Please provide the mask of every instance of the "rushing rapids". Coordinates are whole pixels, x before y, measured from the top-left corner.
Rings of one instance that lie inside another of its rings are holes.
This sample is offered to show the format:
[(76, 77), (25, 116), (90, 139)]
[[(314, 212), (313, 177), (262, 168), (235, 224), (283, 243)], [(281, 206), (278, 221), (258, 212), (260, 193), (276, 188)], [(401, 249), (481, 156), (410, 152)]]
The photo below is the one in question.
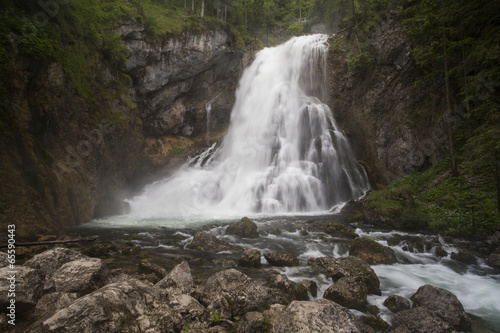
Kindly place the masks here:
[(138, 218), (169, 218), (237, 216), (256, 213), (275, 214), (326, 211), (343, 202), (362, 196), (369, 188), (367, 176), (362, 166), (357, 163), (346, 137), (336, 124), (329, 107), (321, 102), (326, 84), (327, 35), (311, 35), (292, 39), (286, 43), (274, 48), (267, 48), (258, 53), (255, 60), (242, 76), (232, 112), (230, 127), (216, 158), (211, 159), (211, 163), (197, 163), (179, 170), (171, 178), (154, 183), (147, 187), (144, 193), (130, 200), (131, 215)]

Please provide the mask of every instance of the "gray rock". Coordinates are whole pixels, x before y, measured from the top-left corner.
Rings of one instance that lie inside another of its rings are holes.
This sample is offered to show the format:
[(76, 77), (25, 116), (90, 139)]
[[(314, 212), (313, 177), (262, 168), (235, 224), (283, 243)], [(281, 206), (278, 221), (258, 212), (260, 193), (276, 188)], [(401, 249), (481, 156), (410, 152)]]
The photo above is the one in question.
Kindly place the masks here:
[(269, 333), (296, 332), (313, 332), (332, 333), (337, 332), (354, 333), (360, 332), (356, 325), (356, 321), (354, 315), (347, 309), (331, 301), (324, 299), (310, 301), (295, 301), (286, 307), (282, 305), (273, 305), (270, 310), (264, 311), (264, 316), (268, 319), (267, 328)]
[(178, 294), (180, 295), (175, 295), (169, 298), (169, 305), (172, 310), (180, 315), (182, 319), (183, 326), (187, 326), (191, 329), (207, 328), (214, 322), (214, 318), (213, 318), (208, 310), (200, 304), (197, 300), (190, 296), (185, 294)]
[(209, 278), (205, 285), (202, 297), (202, 303), (207, 306), (208, 310), (219, 315), (223, 319), (231, 319), (235, 316), (241, 317), (246, 313), (250, 311), (255, 311), (262, 310), (270, 298), (269, 291), (244, 274), (234, 269), (231, 269), (216, 273)]
[(50, 279), (52, 281), (56, 291), (59, 291), (73, 293), (78, 293), (81, 295), (89, 293), (102, 287), (110, 281), (111, 276), (105, 264), (101, 259), (95, 258), (85, 258), (68, 262), (63, 265), (56, 271)]
[(43, 276), (50, 276), (58, 269), (64, 264), (74, 260), (88, 258), (90, 258), (80, 253), (70, 249), (66, 248), (55, 248), (46, 251), (40, 254), (35, 255), (34, 257), (24, 263), (24, 265), (32, 268), (40, 270)]
[(397, 262), (396, 256), (394, 250), (386, 246), (380, 244), (369, 238), (359, 237), (352, 242), (350, 246), (349, 254), (365, 261), (369, 264), (392, 264)]
[[(15, 299), (15, 309), (17, 314), (22, 313), (20, 312), (32, 309), (42, 295), (43, 289), (43, 277), (39, 270), (23, 266), (17, 266), (17, 265), (12, 268), (8, 266), (0, 269), (0, 306), (2, 312), (7, 311), (7, 307), (10, 306), (11, 299)], [(12, 291), (11, 292), (13, 286), (15, 297), (10, 297), (9, 295)], [(10, 280), (8, 279), (14, 276), (14, 280)]]
[(124, 325), (126, 329), (122, 330), (125, 332), (150, 333), (175, 333), (182, 332), (183, 324), (181, 315), (172, 309), (167, 304), (159, 303), (150, 310), (142, 314), (136, 319), (137, 327), (133, 325)]
[(280, 274), (273, 270), (267, 271), (268, 277), (268, 287), (280, 290), (282, 293), (283, 299), (285, 299), (287, 304), (293, 300), (309, 300), (307, 288), (303, 285), (295, 282), (288, 279), (286, 275)]
[(276, 251), (264, 254), (264, 256), (266, 260), (270, 265), (283, 267), (284, 266), (297, 266), (299, 265), (299, 261), (297, 257), (292, 254), (284, 252)]
[(428, 309), (433, 313), (451, 325), (456, 329), (460, 331), (471, 331), (471, 320), (468, 314), (464, 310), (463, 306), (455, 295), (447, 290), (428, 285), (424, 285), (417, 290), (417, 291), (411, 298), (414, 308), (423, 307)]
[(244, 267), (260, 267), (261, 265), (261, 252), (255, 249), (245, 249), (239, 259), (238, 264), (239, 266)]
[(182, 263), (176, 266), (160, 281), (155, 285), (155, 287), (169, 290), (174, 293), (189, 293), (194, 286), (194, 283), (189, 265), (186, 260), (182, 262)]
[(40, 298), (36, 305), (35, 312), (35, 316), (38, 318), (47, 317), (45, 316), (51, 315), (60, 310), (67, 307), (74, 301), (79, 297), (76, 293), (58, 292), (53, 293), (47, 294)]
[(392, 324), (394, 329), (401, 333), (405, 332), (426, 333), (447, 333), (456, 332), (451, 325), (446, 322), (430, 311), (426, 308), (419, 307), (399, 312), (395, 316)]
[(500, 269), (500, 253), (493, 253), (488, 257), (487, 262), (488, 265), (494, 268)]
[(394, 313), (400, 312), (401, 311), (410, 309), (411, 305), (409, 300), (401, 296), (397, 295), (390, 295), (390, 296), (386, 298), (383, 304), (390, 310)]
[(352, 256), (339, 258), (336, 259), (327, 257), (317, 258), (310, 258), (307, 265), (311, 265), (319, 271), (333, 278), (333, 281), (337, 281), (344, 277), (361, 277), (366, 285), (368, 294), (372, 294), (381, 295), (380, 286), (380, 282), (377, 276), (369, 264), (362, 260)]
[(226, 234), (229, 234), (236, 235), (242, 238), (258, 238), (259, 236), (258, 227), (253, 221), (246, 217), (243, 217), (240, 222), (236, 223), (237, 224), (229, 225), (226, 229)]
[(454, 252), (451, 255), (451, 259), (456, 260), (468, 265), (471, 264), (476, 264), (477, 262), (476, 258), (473, 253), (467, 250), (460, 250), (458, 253)]
[[(155, 300), (162, 300), (161, 296), (155, 289), (135, 280), (110, 284), (90, 294), (84, 296), (71, 303), (68, 307), (61, 309), (48, 318), (42, 319), (36, 322), (29, 328), (29, 332), (35, 333), (56, 332), (88, 332), (99, 333), (122, 332), (146, 332), (149, 327), (160, 327), (159, 320), (148, 319), (148, 324), (143, 324), (141, 329), (137, 318), (141, 315), (147, 316), (155, 310)], [(171, 314), (169, 325), (176, 329), (164, 332), (180, 332), (180, 317), (175, 314)], [(167, 307), (159, 317), (164, 318), (169, 314)], [(179, 324), (174, 326), (173, 324), (177, 316)]]
[(352, 276), (342, 278), (337, 281), (326, 290), (323, 297), (326, 299), (333, 301), (339, 304), (348, 308), (358, 309), (362, 309), (366, 303), (367, 297), (367, 289), (366, 285), (361, 277), (356, 277)]
[(247, 312), (241, 319), (238, 326), (236, 333), (250, 333), (263, 332), (264, 330), (263, 326), (265, 322), (264, 315), (260, 312)]
[(389, 328), (389, 326), (387, 322), (386, 322), (378, 316), (372, 315), (364, 315), (360, 317), (359, 317), (357, 321), (357, 325), (363, 333), (374, 332), (372, 333), (381, 332), (386, 332)]
[(137, 270), (139, 274), (154, 274), (157, 278), (162, 279), (167, 275), (167, 271), (163, 268), (160, 266), (153, 263), (145, 262), (141, 262), (138, 267), (138, 270)]
[(305, 286), (312, 297), (317, 297), (317, 293), (318, 289), (317, 283), (315, 281), (306, 279), (301, 281), (301, 284)]
[(9, 265), (8, 256), (8, 254), (0, 251), (0, 268), (2, 268), (8, 265)]
[(197, 232), (194, 237), (190, 246), (192, 249), (205, 252), (206, 251), (212, 252), (229, 251), (240, 251), (241, 249), (240, 247), (232, 245), (225, 241), (221, 240), (214, 236), (205, 232)]

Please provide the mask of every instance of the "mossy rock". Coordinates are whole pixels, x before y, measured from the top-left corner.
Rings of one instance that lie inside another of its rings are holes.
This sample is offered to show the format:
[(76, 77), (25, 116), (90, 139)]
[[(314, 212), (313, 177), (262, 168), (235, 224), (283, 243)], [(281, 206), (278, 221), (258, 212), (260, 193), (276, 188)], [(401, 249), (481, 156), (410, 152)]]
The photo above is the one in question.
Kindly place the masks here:
[(243, 217), (241, 221), (233, 225), (228, 226), (226, 230), (226, 234), (229, 234), (236, 235), (242, 238), (258, 238), (259, 234), (257, 226), (254, 222), (247, 217)]
[(351, 243), (350, 248), (350, 255), (354, 256), (365, 261), (370, 264), (392, 264), (397, 262), (396, 256), (394, 251), (390, 248), (382, 245), (376, 242), (370, 238), (361, 237), (356, 239)]

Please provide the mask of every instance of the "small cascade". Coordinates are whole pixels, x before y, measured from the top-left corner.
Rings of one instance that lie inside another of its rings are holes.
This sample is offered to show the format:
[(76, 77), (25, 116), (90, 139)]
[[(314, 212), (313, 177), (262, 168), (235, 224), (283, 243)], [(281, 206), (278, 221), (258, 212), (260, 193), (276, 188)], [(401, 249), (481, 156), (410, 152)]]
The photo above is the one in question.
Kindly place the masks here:
[(209, 146), (210, 144), (209, 134), (210, 132), (210, 115), (212, 108), (213, 103), (217, 100), (222, 93), (220, 93), (217, 95), (208, 102), (205, 105), (207, 122), (206, 127), (206, 145)]

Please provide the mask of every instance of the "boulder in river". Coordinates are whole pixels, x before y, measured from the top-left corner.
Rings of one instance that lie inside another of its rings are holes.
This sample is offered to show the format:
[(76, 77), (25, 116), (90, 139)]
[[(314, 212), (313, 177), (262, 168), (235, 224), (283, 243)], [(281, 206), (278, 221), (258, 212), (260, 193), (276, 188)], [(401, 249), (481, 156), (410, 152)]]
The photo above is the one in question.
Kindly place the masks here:
[(261, 252), (255, 249), (245, 249), (239, 259), (238, 265), (242, 267), (260, 267), (261, 265)]
[(477, 264), (476, 258), (474, 254), (468, 250), (461, 250), (458, 252), (452, 252), (451, 255), (451, 259), (459, 261), (467, 265), (473, 264)]
[(423, 307), (426, 308), (439, 317), (451, 325), (456, 329), (460, 331), (471, 331), (471, 320), (468, 314), (464, 310), (463, 306), (456, 296), (452, 293), (444, 289), (428, 285), (424, 285), (418, 289), (416, 293), (410, 298), (413, 303), (413, 308)]
[(488, 257), (487, 262), (488, 265), (494, 268), (500, 269), (500, 251), (497, 252), (492, 254)]
[(270, 294), (267, 288), (260, 285), (246, 275), (234, 269), (230, 269), (213, 274), (206, 282), (201, 299), (202, 303), (206, 305), (209, 311), (216, 313), (221, 319), (231, 319), (235, 316), (241, 317), (246, 313), (250, 311), (262, 311), (270, 298)]
[(437, 333), (449, 333), (456, 332), (452, 325), (443, 320), (428, 309), (426, 308), (421, 307), (417, 308), (414, 308), (396, 313), (393, 322), (393, 331), (402, 332), (414, 332)]
[(267, 332), (271, 333), (294, 332), (313, 332), (332, 333), (336, 332), (355, 333), (361, 332), (356, 325), (356, 320), (354, 315), (346, 308), (334, 302), (324, 299), (309, 301), (294, 301), (287, 306), (279, 305), (272, 305), (270, 310), (264, 311), (264, 316), (268, 319), (267, 326)]
[(298, 266), (299, 264), (299, 259), (295, 256), (292, 254), (284, 252), (278, 251), (273, 251), (275, 252), (271, 252), (264, 254), (264, 256), (266, 260), (270, 265), (283, 267), (284, 266)]
[[(10, 300), (15, 299), (15, 305), (16, 313), (20, 314), (24, 311), (34, 308), (37, 302), (42, 295), (43, 289), (43, 277), (39, 270), (28, 267), (15, 265), (12, 269), (9, 265), (0, 269), (0, 302), (1, 312), (8, 311), (7, 307), (11, 305)], [(9, 290), (15, 290), (15, 297), (10, 297), (9, 294), (10, 294)], [(15, 274), (11, 273), (13, 271), (17, 272)], [(13, 275), (15, 279), (11, 279)]]
[(359, 237), (352, 242), (350, 246), (349, 254), (365, 261), (369, 264), (392, 264), (397, 262), (396, 256), (394, 251), (390, 247), (384, 246), (378, 243), (370, 238), (363, 237)]
[(247, 217), (243, 217), (240, 222), (236, 223), (237, 224), (229, 225), (226, 229), (226, 234), (230, 234), (238, 236), (242, 238), (258, 238), (259, 236), (258, 228), (256, 224), (251, 220)]
[(232, 245), (225, 241), (219, 239), (215, 236), (205, 232), (197, 232), (194, 237), (192, 241), (190, 246), (192, 249), (205, 252), (206, 251), (212, 252), (229, 251), (240, 251), (241, 249), (240, 247)]
[(337, 281), (326, 290), (323, 297), (339, 304), (348, 308), (359, 309), (361, 310), (365, 306), (367, 298), (367, 289), (366, 285), (361, 277), (349, 276), (351, 277), (343, 277)]
[(310, 258), (307, 263), (319, 271), (331, 277), (334, 282), (344, 277), (361, 277), (366, 285), (368, 294), (372, 294), (381, 295), (380, 286), (380, 282), (377, 276), (369, 264), (362, 260), (352, 256), (340, 258), (321, 257), (319, 258)]
[(410, 309), (411, 305), (409, 300), (401, 296), (397, 295), (390, 295), (390, 296), (386, 298), (383, 304), (392, 312), (395, 313), (406, 310)]
[(278, 273), (277, 271), (271, 270), (267, 272), (268, 276), (268, 287), (280, 290), (282, 293), (283, 298), (288, 303), (293, 300), (309, 300), (308, 291), (306, 287), (300, 283), (295, 282), (290, 280), (286, 275)]

